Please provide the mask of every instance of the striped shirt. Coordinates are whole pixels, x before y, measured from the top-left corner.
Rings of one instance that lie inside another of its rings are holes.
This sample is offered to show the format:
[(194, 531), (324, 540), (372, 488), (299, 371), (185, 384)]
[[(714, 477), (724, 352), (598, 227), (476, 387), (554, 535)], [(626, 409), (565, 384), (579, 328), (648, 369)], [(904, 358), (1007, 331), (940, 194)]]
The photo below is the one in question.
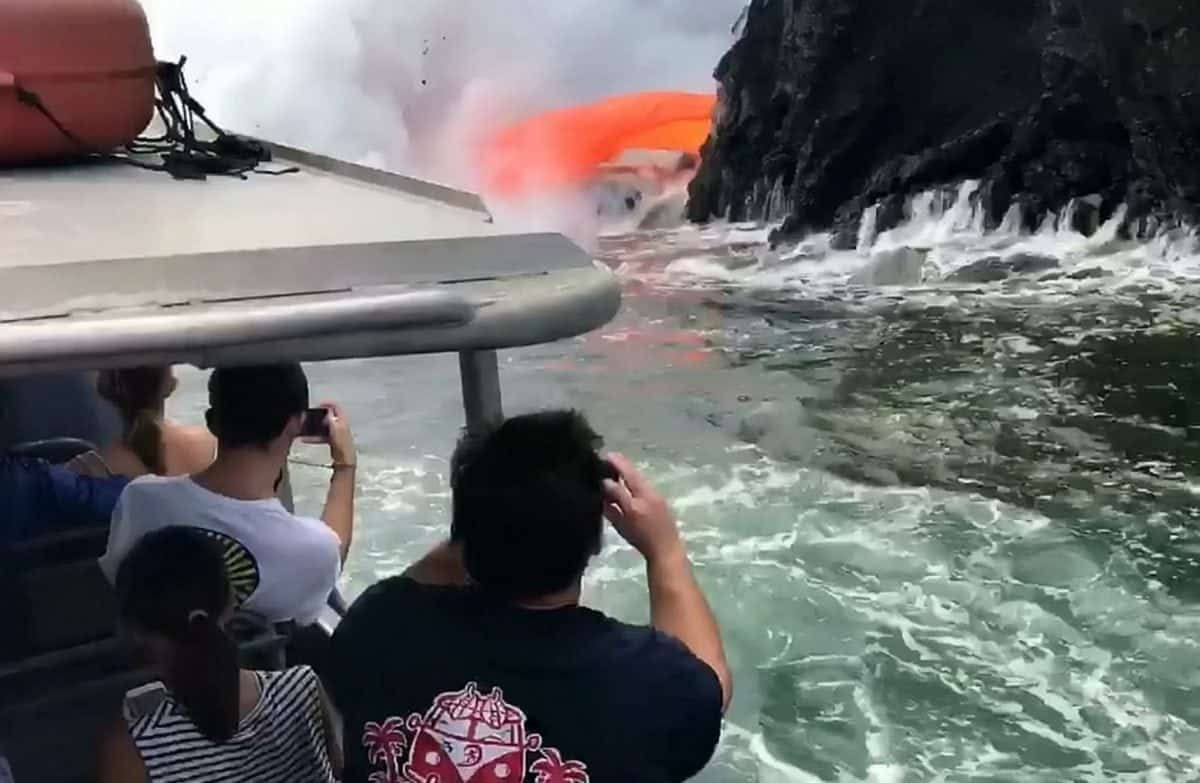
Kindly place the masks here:
[(137, 703), (145, 703), (145, 697), (127, 696), (125, 714), (130, 734), (146, 768), (150, 783), (203, 780), (207, 783), (331, 783), (333, 776), (326, 742), (324, 718), (317, 676), (310, 667), (302, 666), (279, 672), (256, 672), (261, 694), (258, 703), (241, 721), (232, 739), (219, 745), (206, 738), (168, 691), (163, 689), (157, 704), (139, 709)]

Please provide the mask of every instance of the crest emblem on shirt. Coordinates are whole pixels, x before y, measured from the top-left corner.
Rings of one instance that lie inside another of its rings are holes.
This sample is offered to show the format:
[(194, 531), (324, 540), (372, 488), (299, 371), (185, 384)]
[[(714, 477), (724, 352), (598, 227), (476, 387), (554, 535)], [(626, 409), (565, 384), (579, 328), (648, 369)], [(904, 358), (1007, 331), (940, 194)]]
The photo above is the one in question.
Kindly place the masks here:
[(470, 682), (462, 690), (440, 694), (424, 714), (414, 713), (405, 720), (393, 717), (379, 723), (369, 722), (365, 725), (362, 739), (370, 764), (384, 767), (370, 776), (370, 783), (590, 783), (586, 763), (564, 760), (557, 749), (543, 747), (541, 735), (527, 732), (525, 713), (506, 701), (499, 687), (483, 694), (476, 683)]
[(206, 528), (193, 528), (213, 540), (220, 546), (225, 563), (228, 579), (235, 598), (236, 605), (240, 607), (257, 590), (260, 583), (260, 573), (257, 561), (247, 548), (233, 538), (222, 533)]

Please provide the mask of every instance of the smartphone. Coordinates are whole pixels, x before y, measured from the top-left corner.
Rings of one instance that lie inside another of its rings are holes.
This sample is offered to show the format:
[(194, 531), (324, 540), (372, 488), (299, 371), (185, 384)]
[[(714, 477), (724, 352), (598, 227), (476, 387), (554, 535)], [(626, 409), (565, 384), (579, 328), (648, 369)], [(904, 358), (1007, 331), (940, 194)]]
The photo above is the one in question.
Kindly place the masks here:
[(318, 443), (328, 442), (329, 434), (328, 418), (331, 412), (326, 408), (309, 408), (304, 414), (301, 426), (300, 437), (307, 442)]

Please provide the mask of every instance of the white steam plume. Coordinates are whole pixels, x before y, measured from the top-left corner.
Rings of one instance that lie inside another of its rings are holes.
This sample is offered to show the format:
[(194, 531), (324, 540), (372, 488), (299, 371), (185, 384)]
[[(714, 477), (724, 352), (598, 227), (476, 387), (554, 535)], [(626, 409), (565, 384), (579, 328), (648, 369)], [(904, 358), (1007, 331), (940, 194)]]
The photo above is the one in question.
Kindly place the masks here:
[(469, 187), (474, 184), (462, 147), (468, 139), (533, 112), (642, 89), (711, 90), (713, 68), (730, 43), (730, 30), (745, 0), (249, 0), (144, 0), (159, 58), (189, 57), (188, 76), (194, 94), (217, 121), (229, 128), (341, 157)]

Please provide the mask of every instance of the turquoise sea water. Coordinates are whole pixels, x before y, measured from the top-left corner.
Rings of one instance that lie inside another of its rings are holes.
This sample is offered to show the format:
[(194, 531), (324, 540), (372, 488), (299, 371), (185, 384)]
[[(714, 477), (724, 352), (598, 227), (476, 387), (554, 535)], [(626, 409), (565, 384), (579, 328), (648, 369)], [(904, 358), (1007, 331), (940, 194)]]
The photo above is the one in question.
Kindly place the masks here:
[[(1200, 536), (1194, 528), (1200, 513), (1200, 287), (1200, 254), (1187, 236), (1145, 245), (1047, 230), (1038, 236), (981, 233), (964, 205), (917, 203), (910, 223), (883, 237), (865, 236), (861, 252), (832, 252), (822, 238), (770, 252), (758, 228), (687, 229), (604, 239), (598, 253), (624, 280), (625, 306), (616, 321), (593, 335), (500, 355), (507, 411), (567, 405), (584, 409), (612, 446), (636, 458), (676, 504), (699, 574), (723, 627), (738, 686), (722, 745), (702, 781), (1179, 781), (1200, 778)], [(344, 578), (350, 595), (404, 567), (446, 533), (448, 519), (447, 458), (462, 418), (453, 356), (336, 362), (309, 368), (315, 395), (340, 400), (352, 416), (364, 465), (356, 546)], [(631, 622), (647, 619), (642, 567), (631, 551), (613, 537), (587, 579), (586, 601)], [(945, 278), (974, 260), (1020, 252), (1045, 253), (1061, 268), (1007, 281), (950, 285)], [(298, 508), (318, 511), (324, 474), (301, 466), (295, 472)], [(188, 418), (201, 410), (201, 374), (189, 371), (174, 413)]]

